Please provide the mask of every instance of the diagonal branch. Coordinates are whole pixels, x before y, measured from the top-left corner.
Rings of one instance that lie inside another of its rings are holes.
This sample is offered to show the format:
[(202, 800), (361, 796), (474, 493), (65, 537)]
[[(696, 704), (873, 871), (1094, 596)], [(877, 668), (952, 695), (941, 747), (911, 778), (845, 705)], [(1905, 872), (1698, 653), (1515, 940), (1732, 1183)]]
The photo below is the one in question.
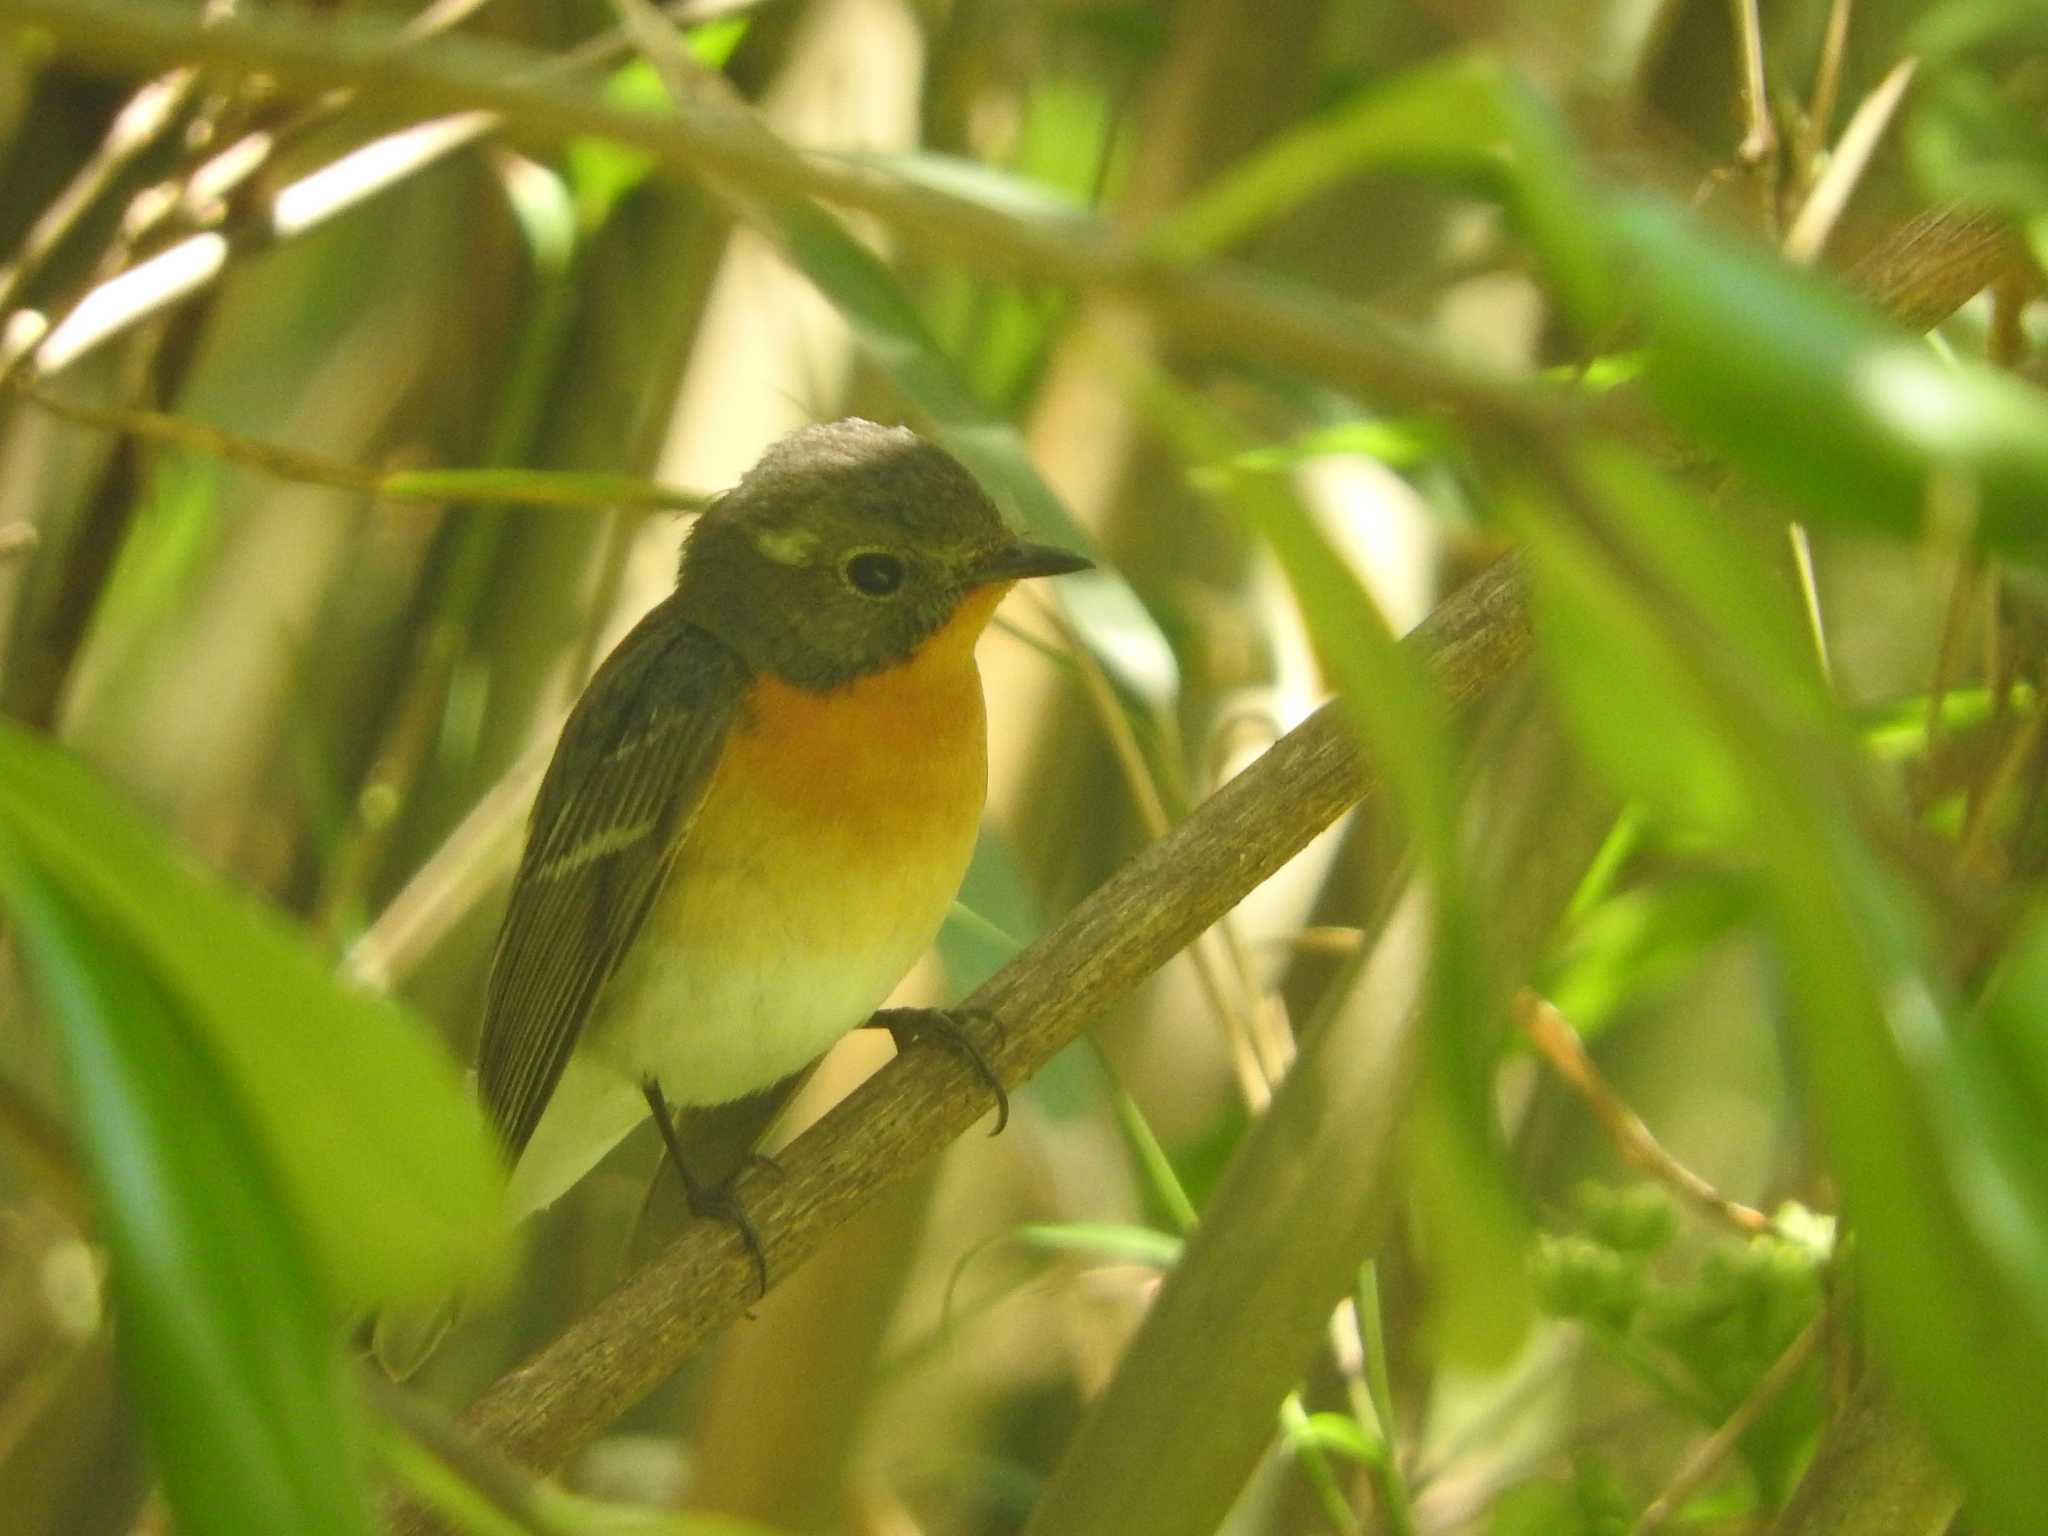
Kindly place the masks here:
[[(975, 1041), (1007, 1083), (1029, 1076), (1105, 1008), (1163, 965), (1371, 788), (1374, 778), (1335, 707), (1324, 707), (1129, 864), (967, 1001), (1005, 1021)], [(652, 1389), (755, 1299), (754, 1264), (730, 1226), (697, 1221), (659, 1256), (531, 1359), (489, 1388), (464, 1415), (468, 1428), (520, 1462), (552, 1469)], [(745, 1174), (742, 1195), (762, 1234), (771, 1275), (784, 1275), (812, 1252), (829, 1231), (988, 1111), (987, 1091), (953, 1052), (913, 1050), (885, 1067), (781, 1155), (782, 1176)], [(1467, 706), (1487, 693), (1527, 652), (1529, 641), (1520, 564), (1509, 556), (1481, 573), (1445, 602), (1408, 642), (1427, 659), (1444, 697)], [(416, 1532), (430, 1528), (408, 1515), (398, 1529)]]

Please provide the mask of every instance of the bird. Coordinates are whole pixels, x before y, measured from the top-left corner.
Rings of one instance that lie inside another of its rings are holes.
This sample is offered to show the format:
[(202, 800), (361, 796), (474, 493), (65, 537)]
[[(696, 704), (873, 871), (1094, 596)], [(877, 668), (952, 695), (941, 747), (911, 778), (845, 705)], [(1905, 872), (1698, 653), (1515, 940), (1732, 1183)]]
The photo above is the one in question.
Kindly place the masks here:
[(555, 1201), (650, 1113), (696, 1211), (736, 1220), (768, 1288), (762, 1247), (743, 1211), (692, 1177), (675, 1135), (672, 1107), (727, 1105), (798, 1073), (870, 1016), (897, 1032), (963, 1040), (939, 1010), (877, 1010), (934, 939), (959, 889), (978, 835), (987, 789), (986, 713), (975, 644), (1015, 582), (1088, 570), (1086, 557), (1019, 537), (958, 459), (907, 429), (854, 418), (803, 428), (773, 444), (738, 484), (703, 511), (685, 541), (675, 588), (616, 645), (571, 710), (539, 790), (488, 976), (476, 1065), (477, 1096), (510, 1161), (507, 1213), (516, 1219)]

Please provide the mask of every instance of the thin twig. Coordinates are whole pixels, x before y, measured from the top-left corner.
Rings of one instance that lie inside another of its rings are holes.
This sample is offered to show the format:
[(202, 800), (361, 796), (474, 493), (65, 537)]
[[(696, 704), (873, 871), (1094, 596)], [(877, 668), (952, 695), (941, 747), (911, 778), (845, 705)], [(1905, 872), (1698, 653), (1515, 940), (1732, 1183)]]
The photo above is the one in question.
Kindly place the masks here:
[(1359, 1269), (1357, 1284), (1348, 1303), (1357, 1322), (1361, 1349), (1360, 1373), (1381, 1438), (1382, 1458), (1371, 1470), (1382, 1521), (1389, 1536), (1416, 1536), (1413, 1501), (1402, 1463), (1384, 1333), (1376, 1262), (1369, 1260)]
[[(1206, 933), (1189, 946), (1188, 955), (1202, 989), (1229, 1039), (1242, 1093), (1253, 1112), (1264, 1109), (1286, 1065), (1267, 1046), (1251, 1015), (1258, 1005), (1248, 972), (1229, 965), (1216, 936)], [(1042, 603), (1042, 611), (1062, 634), (1085, 695), (1118, 764), (1148, 840), (1165, 837), (1172, 824), (1164, 799), (1106, 673), (1073, 626), (1053, 604)]]
[(1781, 145), (1768, 97), (1758, 0), (1732, 0), (1741, 59), (1746, 131), (1737, 151), (1739, 160), (1757, 174), (1764, 227), (1775, 237), (1778, 220), (1777, 196)]
[(412, 973), (452, 927), (477, 906), (500, 878), (508, 878), (519, 856), (519, 833), (552, 751), (560, 726), (557, 720), (484, 795), (343, 956), (342, 973), (363, 985), (387, 992)]
[(1990, 775), (1973, 785), (1956, 857), (1958, 867), (1968, 872), (1983, 857), (1990, 827), (1998, 806), (2019, 783), (2022, 770), (2038, 755), (2044, 736), (2044, 725), (2048, 725), (2048, 705), (2037, 704), (1997, 758)]
[[(1886, 127), (1891, 123), (1915, 72), (1917, 62), (1909, 57), (1897, 64), (1859, 106), (1827, 166), (1803, 202), (1781, 246), (1787, 260), (1798, 266), (1814, 265), (1867, 168)], [(1794, 562), (1822, 675), (1832, 683), (1833, 673), (1810, 536), (1804, 524), (1794, 520), (1787, 528)], [(1825, 56), (1816, 89), (1817, 100), (1825, 89), (1825, 114), (1831, 117), (1841, 61), (1836, 55), (1831, 66)], [(1841, 40), (1833, 33), (1837, 23), (1846, 31), (1847, 0), (1838, 0), (1830, 19), (1830, 45), (1839, 50)]]
[[(268, 15), (204, 30), (174, 11), (96, 0), (0, 0), (0, 15), (30, 22), (81, 53), (144, 65), (172, 56), (267, 75), (279, 89), (313, 95), (343, 87), (418, 116), (482, 110), (512, 119), (536, 143), (595, 136), (640, 148), (671, 175), (711, 174), (768, 199), (811, 196), (875, 215), (931, 250), (991, 270), (1119, 294), (1188, 338), (1223, 347), (1243, 346), (1392, 408), (1439, 412), (1482, 430), (1553, 435), (1574, 418), (1565, 409), (1483, 373), (1466, 369), (1355, 312), (1338, 319), (1326, 304), (1301, 299), (1226, 261), (1180, 268), (1091, 219), (1050, 221), (1014, 216), (970, 200), (911, 185), (847, 161), (803, 155), (710, 113), (687, 109), (669, 118), (610, 106), (585, 92), (567, 92), (537, 83), (529, 57), (451, 40), (428, 52), (396, 54), (343, 29)], [(1899, 237), (1882, 243), (1856, 274), (1901, 323), (1921, 328), (1944, 316), (2017, 258), (2018, 248), (2004, 220), (1945, 209), (1917, 217)]]
[(1783, 242), (1784, 255), (1796, 265), (1807, 266), (1816, 262), (1905, 96), (1918, 68), (1918, 60), (1909, 56), (1899, 61), (1862, 101), (1848, 123), (1826, 169), (1805, 200)]
[(1327, 303), (1279, 289), (1259, 274), (1227, 262), (1182, 268), (1093, 219), (1051, 221), (1017, 215), (908, 182), (844, 159), (798, 153), (764, 132), (752, 117), (690, 102), (668, 117), (612, 106), (586, 91), (565, 91), (522, 80), (529, 56), (452, 38), (429, 50), (398, 53), (351, 30), (268, 14), (205, 30), (174, 11), (101, 0), (0, 0), (0, 16), (31, 22), (78, 52), (112, 60), (148, 61), (171, 56), (268, 75), (280, 89), (316, 94), (345, 86), (385, 106), (424, 115), (482, 110), (514, 121), (532, 141), (558, 143), (592, 135), (643, 149), (668, 173), (717, 179), (761, 201), (811, 197), (877, 216), (939, 254), (958, 257), (983, 270), (1000, 270), (1124, 295), (1187, 337), (1223, 347), (1243, 346), (1396, 408), (1435, 411), (1482, 430), (1556, 435), (1574, 413), (1528, 389), (1452, 361), (1360, 313), (1335, 314)]
[(169, 133), (197, 89), (199, 75), (194, 69), (182, 67), (147, 82), (120, 108), (100, 145), (31, 224), (17, 257), (0, 271), (0, 314), (12, 306), (49, 258), (121, 176)]
[(1815, 177), (1815, 165), (1830, 133), (1844, 71), (1853, 0), (1832, 0), (1812, 89), (1798, 146), (1796, 170), (1803, 185), (1810, 186)]
[(1823, 609), (1821, 603), (1810, 535), (1805, 523), (1795, 520), (1787, 525), (1788, 539), (1804, 607), (1822, 678), (1832, 687), (1833, 671)]
[(1622, 1101), (1586, 1052), (1577, 1032), (1555, 1007), (1530, 991), (1518, 992), (1511, 1005), (1512, 1018), (1539, 1055), (1585, 1101), (1612, 1140), (1626, 1162), (1666, 1184), (1687, 1201), (1748, 1236), (1777, 1231), (1776, 1224), (1764, 1213), (1726, 1197), (1664, 1149), (1640, 1118)]
[[(132, 204), (122, 226), (129, 244), (156, 230), (175, 212), (189, 224), (209, 225), (132, 266), (102, 275), (89, 289), (56, 308), (56, 321), (24, 311), (10, 318), (9, 351), (0, 360), (0, 378), (32, 360), (39, 374), (56, 374), (133, 326), (217, 281), (231, 254), (243, 256), (290, 242), (498, 131), (504, 120), (494, 113), (456, 112), (379, 136), (283, 186), (227, 224), (217, 214), (229, 195), (274, 162), (281, 150), (343, 114), (357, 99), (352, 86), (327, 89), (287, 120), (247, 132), (191, 167), (176, 195), (157, 200), (153, 215)], [(621, 57), (629, 48), (622, 29), (615, 28), (567, 51), (512, 72), (513, 83), (534, 85), (571, 77)], [(678, 26), (755, 7), (764, 0), (670, 0), (659, 9)], [(415, 46), (461, 18), (457, 10), (425, 12), (393, 32), (392, 50)]]
[(120, 435), (183, 448), (252, 468), (280, 479), (349, 491), (380, 499), (444, 503), (463, 501), (526, 506), (700, 510), (707, 499), (704, 495), (628, 476), (512, 470), (370, 470), (309, 452), (236, 433), (193, 418), (149, 410), (94, 406), (17, 379), (12, 388), (42, 409), (66, 421)]
[(1959, 549), (1929, 685), (1921, 756), (1930, 771), (1923, 774), (1924, 787), (1934, 784), (1937, 776), (1931, 771), (1944, 734), (1946, 695), (1956, 676), (1976, 580), (1976, 564), (1968, 548)]
[(1686, 1502), (1699, 1491), (1736, 1448), (1740, 1440), (1796, 1378), (1814, 1354), (1828, 1330), (1829, 1314), (1824, 1311), (1805, 1327), (1768, 1370), (1749, 1395), (1710, 1436), (1699, 1444), (1631, 1528), (1630, 1536), (1654, 1536)]

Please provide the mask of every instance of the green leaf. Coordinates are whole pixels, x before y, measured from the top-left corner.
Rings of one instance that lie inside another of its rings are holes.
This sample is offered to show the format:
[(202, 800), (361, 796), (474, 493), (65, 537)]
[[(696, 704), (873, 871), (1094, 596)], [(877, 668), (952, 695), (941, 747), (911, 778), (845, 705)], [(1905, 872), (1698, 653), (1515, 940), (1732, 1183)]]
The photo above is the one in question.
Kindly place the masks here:
[(851, 151), (834, 157), (847, 163), (869, 167), (908, 184), (919, 186), (1022, 220), (1056, 224), (1086, 224), (1087, 206), (1066, 190), (970, 158), (927, 149)]
[(1495, 1502), (1486, 1527), (1486, 1536), (1591, 1536), (1591, 1530), (1580, 1507), (1575, 1487), (1561, 1480), (1547, 1479), (1526, 1482), (1508, 1491)]
[(1613, 1471), (1600, 1459), (1582, 1454), (1575, 1458), (1573, 1481), (1538, 1479), (1516, 1486), (1496, 1501), (1485, 1528), (1486, 1536), (1623, 1536), (1634, 1526), (1639, 1500), (1630, 1497)]
[[(984, 824), (959, 894), (939, 934), (935, 947), (954, 997), (973, 992), (1044, 930), (1044, 918), (1013, 848), (993, 826)], [(1090, 1068), (1090, 1046), (1077, 1040), (1061, 1050), (1020, 1089), (1038, 1111), (1055, 1121), (1079, 1121), (1097, 1113), (1105, 1106), (1101, 1074)]]
[[(1749, 704), (1811, 727), (1830, 712), (1788, 588), (1758, 576), (1754, 546), (1733, 536), (1733, 525), (1623, 450), (1590, 445), (1578, 460), (1585, 482), (1630, 534), (1628, 559), (1713, 618), (1711, 629), (1679, 630), (1667, 604), (1646, 595), (1580, 520), (1517, 515), (1530, 540), (1536, 631), (1546, 667), (1585, 749), (1624, 792), (1640, 796), (1667, 826), (1737, 844), (1748, 837), (1751, 810), (1740, 741), (1727, 735), (1715, 689), (1735, 685)], [(1731, 647), (1709, 674), (1700, 672), (1701, 633), (1710, 633)]]
[(1349, 1415), (1330, 1411), (1306, 1414), (1291, 1429), (1290, 1437), (1298, 1444), (1305, 1444), (1363, 1465), (1377, 1466), (1384, 1460), (1384, 1449), (1376, 1437), (1368, 1433), (1360, 1423)]
[(986, 824), (977, 842), (958, 897), (938, 936), (937, 949), (951, 989), (960, 996), (975, 990), (1043, 931), (1043, 917), (1013, 850), (998, 832)]
[[(1432, 888), (1432, 981), (1425, 1034), (1430, 1050), (1411, 1152), (1422, 1194), (1415, 1207), (1445, 1302), (1439, 1310), (1441, 1346), (1454, 1357), (1495, 1362), (1513, 1349), (1529, 1325), (1530, 1300), (1521, 1280), (1526, 1230), (1508, 1184), (1489, 1105), (1492, 1047), (1479, 1048), (1478, 1034), (1493, 1005), (1493, 986), (1476, 935), (1485, 930), (1466, 884), (1457, 837), (1460, 775), (1446, 722), (1424, 678), (1399, 646), (1372, 598), (1283, 480), (1264, 474), (1225, 475), (1219, 468), (1210, 478), (1276, 553), (1324, 663), (1361, 739), (1385, 774)], [(1243, 451), (1230, 422), (1164, 376), (1154, 376), (1145, 401), (1153, 418), (1187, 462), (1221, 466)]]
[(1758, 584), (1710, 513), (1642, 463), (1614, 450), (1585, 456), (1597, 503), (1541, 512), (1526, 523), (1543, 559), (1565, 525), (1596, 517), (1605, 553), (1552, 568), (1552, 601), (1604, 608), (1632, 603), (1638, 633), (1655, 636), (1699, 711), (1690, 736), (1712, 742), (1719, 777), (1760, 869), (1802, 1053), (1857, 1250), (1866, 1313), (1876, 1345), (1967, 1486), (1984, 1527), (2018, 1536), (2039, 1521), (2031, 1449), (2048, 1439), (2048, 1406), (2036, 1387), (2048, 1374), (2048, 1190), (2039, 1155), (2044, 1129), (1977, 1059), (1988, 1046), (1957, 1035), (1922, 913), (1866, 842), (1861, 818), (1884, 814), (1851, 750), (1847, 726), (1819, 703), (1781, 604), (1755, 608)]
[(1753, 882), (1718, 872), (1682, 874), (1616, 895), (1581, 915), (1546, 962), (1537, 986), (1582, 1035), (1590, 1036), (1609, 1026), (1626, 1008), (1639, 1007), (1685, 978), (1715, 945), (1758, 914), (1759, 898)]
[(2041, 127), (2039, 100), (2029, 104), (2016, 100), (2006, 81), (1975, 69), (1936, 70), (1922, 86), (1907, 137), (1918, 176), (1937, 197), (1975, 207), (2001, 209), (2022, 218), (2048, 211), (2048, 135)]
[(742, 1518), (711, 1513), (681, 1512), (594, 1499), (570, 1492), (551, 1479), (537, 1478), (519, 1487), (525, 1506), (517, 1517), (503, 1509), (503, 1488), (487, 1493), (463, 1471), (393, 1424), (380, 1425), (379, 1451), (387, 1466), (423, 1506), (431, 1507), (449, 1527), (471, 1536), (616, 1536), (779, 1536), (770, 1528)]
[[(563, 162), (583, 230), (592, 231), (604, 223), (620, 203), (651, 176), (656, 160), (644, 151), (601, 138), (574, 138), (565, 146)], [(670, 112), (672, 104), (656, 70), (644, 59), (635, 59), (614, 72), (604, 85), (603, 98), (610, 105), (657, 113)], [(685, 47), (706, 69), (722, 69), (746, 34), (753, 17), (743, 10), (684, 31)]]
[[(235, 1087), (208, 1050), (209, 1043), (151, 957), (50, 878), (15, 827), (0, 828), (0, 892), (63, 1054), (80, 1145), (99, 1196), (100, 1226), (111, 1253), (123, 1359), (179, 1529), (200, 1536), (284, 1530), (311, 1536), (367, 1536), (370, 1526), (356, 1459), (357, 1441), (328, 1296)], [(222, 948), (210, 960), (224, 969), (238, 964), (237, 951)]]
[(1036, 1251), (1063, 1256), (1071, 1255), (1168, 1270), (1178, 1262), (1183, 1246), (1182, 1239), (1152, 1228), (1123, 1223), (1079, 1222), (1058, 1224), (1033, 1224), (1018, 1228), (1012, 1236), (1017, 1242)]
[(144, 962), (180, 1017), (197, 1031), (231, 1087), (339, 1305), (350, 1308), (379, 1301), (429, 1297), (491, 1271), (503, 1252), (502, 1172), (494, 1144), (452, 1060), (424, 1030), (389, 1000), (347, 990), (330, 974), (313, 948), (275, 913), (205, 871), (66, 752), (11, 724), (0, 723), (0, 823), (51, 881)]
[(1912, 538), (1977, 533), (1994, 546), (2039, 558), (2048, 550), (2048, 404), (2034, 388), (1980, 364), (1944, 361), (1921, 342), (1887, 327), (1816, 277), (1790, 270), (1770, 251), (1744, 248), (1663, 203), (1628, 197), (1614, 203), (1607, 222), (1635, 260), (1644, 323), (1652, 337), (1645, 364), (1651, 393), (1665, 412), (1752, 477), (1791, 499), (1815, 522)]
[(1980, 1005), (1978, 1037), (2004, 1063), (1997, 1075), (2009, 1091), (2023, 1099), (2036, 1134), (2048, 1136), (2048, 912), (2039, 912), (2026, 924), (2003, 958)]
[(1396, 469), (1410, 469), (1446, 456), (1456, 441), (1454, 435), (1441, 422), (1412, 418), (1384, 418), (1343, 422), (1309, 431), (1287, 443), (1250, 449), (1233, 457), (1228, 467), (1233, 472), (1257, 471), (1287, 472), (1307, 460), (1328, 455), (1350, 455), (1373, 459)]
[(1291, 131), (1231, 168), (1150, 231), (1147, 242), (1162, 258), (1184, 263), (1227, 247), (1320, 192), (1367, 169), (1395, 169), (1469, 177), (1497, 190), (1548, 265), (1552, 279), (1585, 330), (1598, 331), (1613, 320), (1609, 263), (1592, 194), (1580, 161), (1555, 115), (1527, 84), (1496, 59), (1475, 53), (1413, 68), (1388, 85)]

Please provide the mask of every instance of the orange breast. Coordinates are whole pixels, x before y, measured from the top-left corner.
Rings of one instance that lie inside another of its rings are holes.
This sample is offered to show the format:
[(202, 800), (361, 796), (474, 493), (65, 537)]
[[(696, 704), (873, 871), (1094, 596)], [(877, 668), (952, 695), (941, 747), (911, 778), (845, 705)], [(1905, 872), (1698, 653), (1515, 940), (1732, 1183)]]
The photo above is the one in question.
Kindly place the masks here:
[(764, 677), (750, 691), (748, 714), (736, 729), (720, 767), (718, 788), (744, 796), (758, 814), (785, 817), (791, 825), (853, 823), (875, 839), (910, 834), (931, 823), (954, 824), (963, 813), (977, 819), (986, 793), (986, 727), (980, 679), (972, 658), (975, 644), (1007, 587), (991, 587), (968, 596), (955, 616), (908, 661), (823, 695)]
[(995, 589), (972, 596), (951, 623), (906, 663), (821, 696), (764, 678), (754, 683), (662, 895), (608, 990), (592, 1049), (631, 1081), (652, 1073), (677, 1103), (718, 1103), (763, 1086), (805, 1065), (880, 1004), (934, 939), (972, 854), (986, 790), (985, 719), (973, 645), (1002, 593)]

